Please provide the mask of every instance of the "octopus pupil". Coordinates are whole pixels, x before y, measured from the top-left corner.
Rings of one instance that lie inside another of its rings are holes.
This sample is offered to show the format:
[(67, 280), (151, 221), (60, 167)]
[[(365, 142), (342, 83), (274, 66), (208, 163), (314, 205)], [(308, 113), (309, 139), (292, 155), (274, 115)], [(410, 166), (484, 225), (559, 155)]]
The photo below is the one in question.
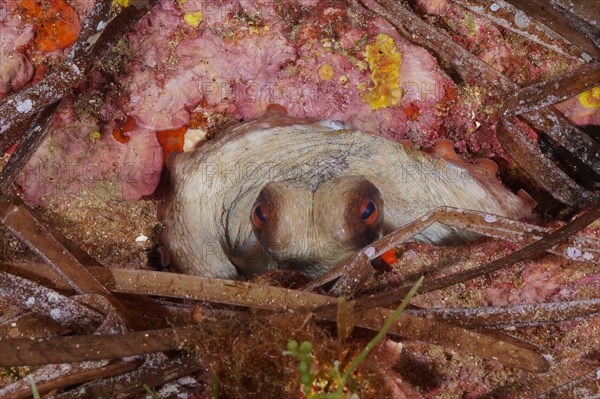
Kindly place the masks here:
[(374, 213), (375, 209), (375, 205), (373, 201), (369, 201), (369, 202), (362, 213), (361, 218), (362, 220), (366, 220), (367, 219)]
[(264, 215), (260, 206), (259, 206), (255, 208), (255, 213), (259, 220), (263, 222), (266, 222), (266, 218)]

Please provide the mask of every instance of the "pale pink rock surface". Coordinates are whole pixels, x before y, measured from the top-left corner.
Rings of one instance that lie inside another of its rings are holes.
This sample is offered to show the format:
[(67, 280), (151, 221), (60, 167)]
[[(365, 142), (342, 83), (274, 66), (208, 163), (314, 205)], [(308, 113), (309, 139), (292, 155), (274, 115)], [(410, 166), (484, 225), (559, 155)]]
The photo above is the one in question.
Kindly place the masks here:
[(0, 5), (0, 96), (19, 89), (33, 78), (34, 68), (27, 56), (20, 51), (21, 47), (25, 46), (33, 38), (34, 34), (32, 27), (24, 23), (16, 14), (14, 8), (16, 2), (10, 1), (5, 4)]
[(162, 166), (162, 151), (154, 132), (139, 128), (127, 133), (131, 139), (126, 143), (119, 143), (109, 133), (100, 139), (94, 139), (91, 134), (99, 129), (93, 122), (77, 120), (71, 108), (65, 107), (57, 115), (56, 125), (61, 126), (42, 145), (29, 162), (18, 180), (26, 199), (34, 205), (63, 204), (65, 206), (83, 190), (89, 191), (101, 184), (113, 184), (123, 199), (138, 199), (153, 192), (159, 179)]
[(0, 94), (5, 94), (19, 89), (29, 82), (33, 76), (34, 72), (34, 68), (30, 61), (24, 54), (15, 51), (10, 53), (8, 56), (0, 56)]
[(555, 105), (556, 109), (563, 113), (565, 117), (575, 125), (600, 125), (600, 108), (596, 107), (585, 107), (580, 100), (578, 95), (569, 99), (563, 101)]

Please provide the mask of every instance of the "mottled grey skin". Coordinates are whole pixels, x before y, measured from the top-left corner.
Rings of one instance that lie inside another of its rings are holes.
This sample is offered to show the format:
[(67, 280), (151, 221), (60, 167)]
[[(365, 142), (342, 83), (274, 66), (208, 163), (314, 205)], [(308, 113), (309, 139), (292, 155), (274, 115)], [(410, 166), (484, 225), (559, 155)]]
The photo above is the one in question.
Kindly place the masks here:
[[(167, 202), (165, 220), (167, 231), (166, 244), (174, 264), (183, 272), (210, 277), (233, 278), (240, 274), (249, 275), (277, 267), (293, 268), (311, 277), (320, 275), (368, 243), (362, 236), (357, 239), (353, 223), (361, 223), (360, 217), (347, 210), (346, 204), (357, 184), (373, 184), (384, 202), (380, 204), (381, 220), (377, 222), (377, 237), (388, 233), (440, 206), (477, 210), (517, 219), (530, 215), (530, 208), (521, 199), (502, 186), (495, 178), (475, 177), (471, 170), (382, 138), (359, 131), (341, 129), (335, 123), (293, 119), (270, 109), (264, 117), (226, 129), (217, 139), (205, 143), (189, 153), (179, 154), (171, 165), (172, 191)], [(259, 232), (260, 242), (253, 230), (251, 215), (259, 194), (267, 192), (275, 192), (277, 197), (277, 224), (261, 227), (270, 229), (267, 233)], [(474, 237), (469, 233), (456, 231), (435, 224), (414, 238), (420, 241), (443, 244)]]

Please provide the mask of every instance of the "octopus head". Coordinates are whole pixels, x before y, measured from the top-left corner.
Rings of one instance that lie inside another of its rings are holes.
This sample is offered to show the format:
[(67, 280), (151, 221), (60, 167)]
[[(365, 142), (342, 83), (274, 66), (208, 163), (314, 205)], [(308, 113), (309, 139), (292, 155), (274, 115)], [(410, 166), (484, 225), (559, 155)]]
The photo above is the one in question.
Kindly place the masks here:
[(363, 177), (342, 177), (322, 183), (315, 189), (304, 185), (286, 181), (272, 182), (263, 187), (251, 211), (250, 218), (255, 236), (262, 247), (277, 263), (280, 268), (294, 269), (310, 277), (315, 277), (330, 269), (356, 251), (373, 242), (381, 236), (383, 221), (383, 199), (378, 189), (368, 180)]

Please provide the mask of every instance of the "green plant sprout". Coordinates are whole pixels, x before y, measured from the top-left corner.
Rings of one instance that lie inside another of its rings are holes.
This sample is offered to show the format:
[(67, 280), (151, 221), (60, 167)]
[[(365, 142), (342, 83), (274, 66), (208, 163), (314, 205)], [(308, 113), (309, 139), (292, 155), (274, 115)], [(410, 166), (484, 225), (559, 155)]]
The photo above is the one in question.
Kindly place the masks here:
[(34, 399), (41, 399), (41, 397), (38, 390), (34, 380), (33, 381), (33, 377), (31, 375), (27, 375), (26, 377), (30, 384), (32, 389), (32, 394)]
[(218, 399), (219, 397), (219, 392), (220, 382), (219, 377), (216, 371), (214, 369), (211, 374), (211, 394), (210, 398), (213, 399)]
[(311, 386), (314, 379), (310, 372), (310, 367), (313, 359), (312, 352), (313, 347), (312, 343), (305, 341), (299, 345), (297, 341), (293, 340), (290, 340), (287, 345), (287, 351), (282, 352), (285, 355), (290, 355), (297, 358), (299, 362), (298, 368), (300, 372), (300, 381), (304, 388), (304, 393), (308, 396), (311, 390)]
[(143, 384), (143, 387), (146, 391), (151, 397), (153, 399), (160, 399), (160, 398), (156, 392), (149, 386), (147, 384)]
[[(313, 358), (312, 351), (313, 347), (312, 343), (305, 341), (300, 344), (294, 340), (290, 340), (287, 345), (287, 350), (282, 354), (296, 357), (299, 361), (298, 368), (300, 372), (300, 380), (305, 394), (308, 399), (347, 399), (343, 392), (344, 388), (351, 380), (351, 375), (374, 348), (386, 335), (389, 330), (409, 303), (424, 280), (422, 276), (413, 286), (401, 303), (394, 311), (378, 333), (352, 361), (343, 374), (340, 373), (339, 366), (339, 361), (335, 361), (329, 374), (332, 379), (337, 382), (336, 392), (311, 394), (311, 387), (315, 378), (310, 372), (310, 368)], [(354, 392), (350, 399), (358, 399), (358, 395)]]

